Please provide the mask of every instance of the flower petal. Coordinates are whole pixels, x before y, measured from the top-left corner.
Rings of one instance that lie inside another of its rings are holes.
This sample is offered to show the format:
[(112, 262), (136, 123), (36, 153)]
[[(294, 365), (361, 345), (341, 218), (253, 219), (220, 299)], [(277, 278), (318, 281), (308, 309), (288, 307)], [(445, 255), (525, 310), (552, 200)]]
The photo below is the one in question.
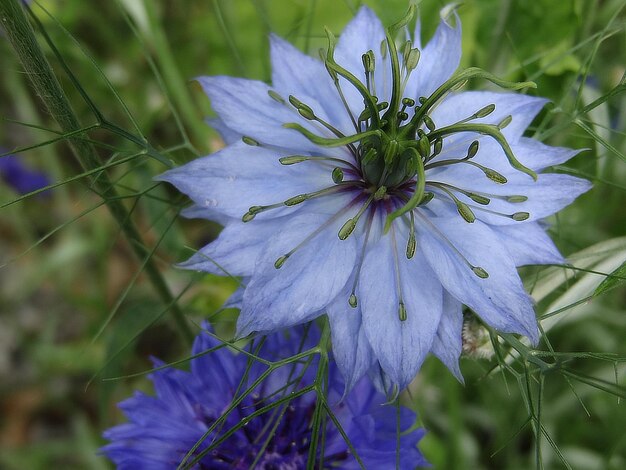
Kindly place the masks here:
[[(342, 241), (336, 236), (341, 224), (329, 223), (328, 216), (309, 214), (292, 218), (275, 236), (270, 239), (258, 260), (253, 276), (245, 290), (242, 309), (238, 322), (237, 334), (240, 338), (254, 331), (264, 332), (301, 323), (317, 316), (341, 291), (348, 280), (353, 269), (356, 256), (356, 239), (352, 237)], [(296, 249), (278, 270), (275, 266), (276, 259)], [(330, 225), (305, 242), (305, 240), (325, 224)]]
[(510, 225), (494, 227), (491, 228), (498, 236), (511, 255), (516, 266), (544, 264), (563, 264), (566, 262), (543, 227), (538, 223), (526, 223), (522, 225)]
[(343, 291), (328, 306), (326, 310), (330, 323), (333, 355), (345, 382), (345, 393), (349, 392), (360, 378), (369, 370), (373, 362), (372, 350), (362, 325), (362, 315), (360, 307), (352, 308), (348, 302), (353, 281), (349, 281)]
[[(507, 184), (498, 184), (487, 178), (480, 169), (467, 165), (454, 165), (458, 167), (436, 174), (430, 174), (429, 178), (472, 192), (480, 194), (502, 196), (526, 196), (526, 200), (522, 202), (513, 202), (495, 197), (490, 197), (489, 205), (481, 206), (463, 194), (457, 193), (458, 198), (476, 208), (474, 212), (477, 218), (492, 225), (515, 225), (539, 220), (554, 214), (573, 202), (577, 197), (591, 189), (592, 185), (589, 181), (565, 174), (547, 173), (540, 173), (536, 182), (524, 174), (519, 173), (507, 175), (508, 179)], [(522, 222), (490, 213), (486, 211), (493, 211), (505, 214), (512, 214), (518, 212), (525, 212), (529, 213), (529, 218)], [(434, 189), (443, 199), (453, 206), (451, 199), (439, 190)]]
[[(417, 47), (421, 49), (420, 59), (416, 68), (412, 73), (407, 83), (404, 95), (416, 99), (422, 96), (428, 97), (442, 84), (449, 79), (459, 66), (462, 51), (461, 44), (461, 23), (457, 14), (449, 15), (449, 10), (444, 8), (441, 12), (441, 21), (434, 35), (424, 48), (421, 48), (421, 41), (419, 37), (421, 33), (420, 22), (416, 23), (415, 38)], [(454, 26), (448, 22), (453, 15)]]
[[(328, 170), (312, 162), (304, 162), (297, 165), (285, 166), (278, 161), (281, 154), (276, 151), (259, 147), (252, 147), (240, 142), (223, 149), (212, 155), (198, 159), (160, 175), (157, 180), (169, 182), (186, 194), (198, 205), (221, 213), (239, 219), (254, 205), (267, 205), (281, 202), (296, 195), (317, 190), (329, 185)], [(276, 217), (285, 214), (281, 209), (262, 213), (259, 217)]]
[[(397, 268), (392, 237), (387, 235), (375, 244), (366, 255), (358, 282), (358, 297), (362, 307), (364, 328), (368, 339), (383, 370), (400, 389), (405, 388), (413, 379), (430, 350), (440, 321), (442, 310), (442, 288), (435, 275), (429, 268), (423, 256), (418, 254), (410, 260), (406, 258), (403, 251), (397, 255)], [(403, 322), (399, 318), (399, 290), (400, 288), (408, 317)], [(407, 246), (402, 240), (398, 240), (400, 246)], [(396, 284), (400, 279), (400, 287)]]
[(443, 298), (443, 310), (440, 323), (432, 346), (432, 353), (439, 358), (461, 383), (465, 383), (459, 367), (459, 360), (462, 350), (462, 335), (463, 321), (462, 304), (448, 293), (444, 291)]
[[(282, 124), (295, 122), (314, 132), (320, 132), (288, 105), (279, 103), (270, 97), (268, 93), (271, 89), (267, 84), (258, 81), (222, 76), (208, 77), (204, 76), (197, 79), (211, 100), (211, 105), (218, 115), (228, 126), (233, 131), (252, 138), (262, 143), (298, 151), (319, 152), (321, 149), (295, 130), (284, 128)], [(341, 155), (341, 150), (325, 148), (325, 153)], [(322, 108), (315, 102), (307, 103), (314, 109)]]
[[(429, 218), (436, 230), (427, 222), (419, 226), (419, 244), (423, 253), (445, 289), (455, 298), (475, 311), (487, 324), (500, 331), (523, 334), (529, 337), (533, 343), (537, 343), (539, 338), (537, 323), (533, 308), (532, 299), (525, 292), (512, 258), (496, 234), (485, 224), (477, 220), (470, 225), (459, 217)], [(474, 266), (482, 267), (490, 276), (485, 279), (478, 277), (460, 256), (443, 240), (443, 236)]]
[[(315, 97), (323, 108), (324, 113), (328, 118), (329, 122), (342, 131), (349, 133), (354, 133), (354, 128), (350, 120), (349, 114), (341, 104), (339, 96), (325, 67), (322, 62), (301, 52), (289, 43), (273, 34), (270, 37), (270, 47), (272, 66), (272, 84), (275, 90), (285, 98), (289, 95), (294, 95), (299, 99), (305, 102), (305, 97)], [(319, 116), (319, 110), (314, 110)]]
[(275, 235), (287, 218), (274, 219), (254, 221), (254, 227), (250, 228), (250, 224), (237, 221), (227, 225), (216, 239), (204, 247), (187, 260), (176, 265), (181, 268), (229, 276), (249, 276), (253, 273), (257, 258), (265, 246), (269, 238)]
[(211, 119), (207, 119), (205, 120), (207, 124), (220, 134), (222, 139), (226, 145), (230, 145), (235, 143), (242, 139), (242, 135), (241, 134), (229, 128), (223, 120), (218, 118), (213, 118)]

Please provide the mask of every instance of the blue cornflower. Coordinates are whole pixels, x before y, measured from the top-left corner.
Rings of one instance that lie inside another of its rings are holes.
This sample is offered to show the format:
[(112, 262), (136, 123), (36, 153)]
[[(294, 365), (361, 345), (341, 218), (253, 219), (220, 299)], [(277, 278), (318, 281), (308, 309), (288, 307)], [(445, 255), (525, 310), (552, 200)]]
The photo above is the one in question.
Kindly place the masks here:
[(331, 323), (333, 352), (349, 387), (368, 370), (378, 370), (383, 383), (401, 390), (412, 380), (430, 351), (462, 381), (458, 361), (461, 350), (462, 310), (464, 304), (495, 330), (526, 335), (534, 344), (540, 339), (532, 301), (525, 291), (516, 269), (520, 265), (562, 263), (563, 259), (539, 222), (566, 206), (591, 187), (588, 181), (567, 175), (541, 172), (546, 168), (570, 160), (578, 151), (545, 145), (522, 134), (546, 103), (545, 99), (509, 92), (457, 91), (470, 78), (484, 78), (508, 89), (531, 87), (532, 83), (511, 84), (474, 68), (454, 74), (461, 56), (461, 29), (459, 17), (447, 7), (433, 38), (422, 47), (419, 21), (412, 39), (395, 42), (399, 31), (406, 37), (406, 20), (385, 30), (373, 11), (363, 7), (337, 40), (329, 32), (329, 47), (319, 60), (307, 56), (276, 36), (271, 37), (272, 84), (224, 76), (198, 78), (219, 117), (211, 122), (229, 144), (225, 149), (165, 173), (159, 178), (176, 186), (195, 202), (186, 215), (216, 220), (225, 226), (220, 236), (182, 265), (187, 268), (244, 277), (238, 335), (270, 331), (308, 321), (326, 312)]
[[(0, 158), (0, 178), (15, 190), (18, 194), (26, 194), (50, 185), (50, 181), (48, 177), (45, 173), (32, 170), (26, 167), (22, 161), (16, 155), (5, 155)], [(0, 154), (4, 153), (0, 147)]]
[[(245, 398), (211, 434), (206, 431), (225, 411), (268, 367), (258, 362), (250, 362), (246, 355), (233, 353), (225, 347), (191, 359), (191, 372), (170, 368), (157, 369), (151, 376), (158, 396), (154, 397), (139, 392), (119, 405), (131, 422), (105, 430), (104, 437), (112, 442), (101, 451), (117, 464), (119, 469), (174, 469), (197, 443), (197, 449), (187, 462), (198, 461), (192, 468), (217, 470), (254, 468), (296, 470), (306, 466), (311, 433), (311, 422), (316, 402), (314, 392), (309, 392), (245, 422), (244, 419), (260, 408), (312, 384), (316, 373), (317, 358), (306, 367), (303, 362), (288, 364), (276, 370)], [(399, 451), (400, 468), (413, 468), (427, 464), (416, 446), (425, 432), (421, 429), (397, 436), (397, 429), (408, 430), (414, 423), (416, 414), (403, 407), (399, 409), (399, 422), (394, 408), (380, 405), (386, 400), (366, 379), (361, 380), (344, 399), (340, 400), (344, 385), (336, 367), (331, 362), (328, 377), (329, 388), (327, 400), (366, 468), (387, 469), (396, 468), (396, 456)], [(315, 345), (320, 336), (318, 331), (313, 325), (306, 335), (303, 327), (291, 329), (289, 338), (280, 333), (269, 336), (260, 348), (249, 347), (255, 354), (267, 360), (283, 359)], [(340, 433), (329, 418), (325, 438), (324, 468), (351, 469), (360, 467)], [(196, 339), (192, 348), (194, 356), (220, 345), (220, 341), (207, 332), (209, 327), (205, 324), (205, 330)], [(207, 448), (241, 421), (247, 423), (214, 448)], [(241, 383), (245, 373), (248, 378)]]

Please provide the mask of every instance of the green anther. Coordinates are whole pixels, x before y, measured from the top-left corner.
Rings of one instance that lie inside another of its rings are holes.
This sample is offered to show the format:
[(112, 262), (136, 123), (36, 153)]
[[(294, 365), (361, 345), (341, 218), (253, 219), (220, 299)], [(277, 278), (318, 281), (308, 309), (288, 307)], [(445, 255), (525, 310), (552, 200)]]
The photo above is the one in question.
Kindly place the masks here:
[(408, 119), (409, 117), (408, 113), (404, 112), (399, 112), (397, 115), (399, 121), (404, 121)]
[(284, 165), (291, 165), (303, 162), (308, 160), (310, 158), (305, 156), (293, 155), (295, 156), (291, 156), (283, 157), (279, 158), (279, 162)]
[(342, 169), (337, 167), (335, 167), (332, 172), (332, 179), (334, 183), (338, 184), (342, 182), (344, 177), (344, 174)]
[(508, 202), (513, 203), (520, 203), (524, 202), (528, 200), (528, 197), (521, 195), (514, 195), (510, 196), (507, 196), (506, 199)]
[(423, 133), (421, 133), (421, 135), (418, 140), (418, 151), (420, 155), (423, 159), (427, 159), (429, 157), (430, 151), (430, 142), (427, 136)]
[(471, 198), (471, 199), (479, 204), (483, 205), (487, 205), (490, 204), (490, 199), (486, 197), (482, 196), (472, 193), (468, 193), (467, 196)]
[(355, 294), (353, 293), (352, 293), (349, 298), (348, 302), (349, 304), (352, 308), (356, 308), (358, 304), (357, 298)]
[(433, 151), (432, 156), (436, 156), (437, 155), (442, 151), (443, 141), (442, 139), (436, 139), (433, 144)]
[(338, 233), (339, 240), (343, 240), (347, 239), (354, 230), (356, 227), (358, 219), (354, 218), (352, 218), (347, 220), (341, 228)]
[(418, 98), (419, 103), (422, 105), (427, 102), (427, 98), (423, 96), (422, 96)]
[(410, 98), (403, 98), (402, 101), (402, 103), (404, 106), (411, 107), (415, 105), (415, 100), (414, 100)]
[(265, 207), (256, 205), (257, 206), (252, 206), (248, 209), (250, 213), (255, 215), (263, 211)]
[(435, 125), (431, 118), (429, 116), (425, 116), (424, 118), (424, 122), (427, 128), (431, 131), (435, 130)]
[(422, 206), (428, 204), (434, 197), (435, 196), (433, 192), (425, 192), (422, 199), (418, 205)]
[(387, 49), (387, 45), (386, 40), (384, 40), (381, 42), (380, 49), (381, 56), (383, 60), (386, 59), (388, 50)]
[(496, 108), (495, 104), (491, 104), (484, 107), (475, 113), (472, 117), (475, 118), (483, 118), (487, 116), (493, 112)]
[(379, 201), (383, 199), (386, 194), (387, 190), (388, 189), (384, 186), (382, 186), (378, 188), (374, 194), (374, 200)]
[(285, 100), (276, 92), (273, 90), (268, 90), (268, 95), (274, 100), (282, 104), (286, 104)]
[(259, 142), (252, 138), (247, 136), (243, 136), (242, 139), (243, 142), (248, 145), (253, 146), (259, 146)]
[(299, 100), (292, 95), (289, 96), (289, 101), (298, 111), (301, 116), (308, 120), (312, 120), (317, 119), (313, 111), (310, 107)]
[(420, 51), (416, 48), (410, 50), (407, 56), (405, 56), (405, 65), (408, 71), (410, 71), (414, 70), (417, 66), (419, 62), (420, 56)]
[(511, 115), (507, 115), (499, 124), (497, 124), (498, 129), (501, 130), (507, 127), (512, 121), (512, 117)]
[(249, 222), (255, 218), (256, 214), (257, 213), (246, 212), (242, 217), (242, 221), (245, 223)]
[(487, 279), (489, 276), (488, 272), (481, 267), (477, 266), (472, 266), (471, 268), (474, 274), (480, 278), (483, 279)]
[(512, 213), (511, 217), (513, 220), (518, 221), (523, 221), (527, 220), (530, 216), (531, 215), (527, 212), (517, 212), (513, 214)]
[(310, 197), (306, 194), (300, 194), (285, 200), (283, 204), (286, 206), (293, 206), (301, 203), (307, 200)]
[(364, 68), (366, 72), (374, 72), (375, 70), (375, 58), (374, 54), (372, 50), (368, 50), (365, 54), (362, 55), (362, 59)]
[(398, 316), (400, 321), (406, 321), (407, 319), (407, 312), (405, 306), (403, 302), (399, 302), (398, 312)]
[(289, 258), (290, 255), (287, 254), (280, 257), (275, 261), (274, 266), (276, 269), (280, 269), (288, 258)]
[(365, 154), (363, 157), (362, 162), (363, 165), (366, 165), (370, 163), (375, 160), (378, 155), (378, 153), (376, 149), (372, 148), (370, 148)]
[(477, 153), (479, 149), (479, 142), (475, 139), (470, 145), (468, 149), (467, 157), (465, 158), (469, 159), (473, 158)]
[(406, 255), (407, 259), (411, 259), (414, 255), (416, 250), (416, 240), (415, 235), (413, 231), (411, 231), (409, 235), (409, 236), (406, 249)]
[(492, 169), (483, 167), (481, 168), (485, 174), (488, 178), (496, 183), (500, 184), (504, 184), (508, 182), (507, 178), (498, 172)]
[(476, 218), (470, 207), (463, 203), (457, 200), (456, 203), (458, 213), (460, 214), (465, 221), (469, 223), (473, 223), (476, 219)]
[(402, 47), (402, 51), (403, 57), (406, 63), (406, 60), (412, 48), (412, 42), (409, 38), (409, 40), (406, 40)]

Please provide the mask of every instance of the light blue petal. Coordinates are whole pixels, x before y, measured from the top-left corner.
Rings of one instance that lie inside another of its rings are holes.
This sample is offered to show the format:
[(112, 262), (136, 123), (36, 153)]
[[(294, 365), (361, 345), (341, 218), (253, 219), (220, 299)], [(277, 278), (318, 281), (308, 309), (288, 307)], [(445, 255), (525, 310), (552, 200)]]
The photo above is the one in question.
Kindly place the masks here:
[(233, 276), (249, 276), (253, 273), (257, 258), (266, 244), (268, 239), (275, 235), (289, 218), (279, 218), (266, 220), (257, 220), (247, 223), (235, 221), (225, 227), (220, 234), (218, 238), (200, 250), (185, 262), (179, 263), (178, 267), (215, 274)]
[[(295, 122), (312, 131), (319, 134), (319, 130), (312, 126), (310, 122), (301, 117), (295, 109), (289, 105), (281, 104), (270, 97), (268, 93), (272, 88), (263, 82), (237, 78), (220, 76), (212, 77), (205, 76), (197, 79), (210, 99), (212, 107), (229, 128), (242, 135), (250, 137), (262, 143), (293, 150), (293, 153), (302, 152), (319, 152), (321, 149), (295, 130), (283, 128), (283, 124)], [(325, 149), (326, 154), (341, 155), (343, 151), (336, 149)], [(320, 107), (314, 102), (308, 104), (315, 109)]]
[[(468, 117), (488, 105), (495, 104), (495, 110), (486, 117), (472, 120), (471, 123), (479, 123), (498, 124), (507, 116), (512, 116), (512, 122), (502, 130), (510, 144), (517, 142), (520, 137), (548, 100), (517, 93), (502, 93), (483, 91), (468, 91), (450, 95), (433, 110), (431, 117), (437, 127), (448, 126)], [(451, 142), (466, 142), (465, 151), (470, 143), (479, 136), (475, 134), (464, 133), (445, 138), (442, 154), (438, 159), (451, 158), (449, 154), (456, 152), (446, 143)], [(487, 137), (479, 138), (482, 146), (484, 140), (493, 140)]]
[[(349, 71), (363, 83), (366, 82), (364, 69), (361, 56), (371, 50), (375, 53), (375, 79), (379, 101), (387, 101), (390, 95), (390, 86), (384, 87), (384, 83), (389, 83), (390, 67), (382, 62), (381, 52), (381, 43), (385, 38), (385, 31), (383, 25), (373, 11), (366, 7), (361, 7), (354, 18), (346, 25), (339, 38), (335, 51), (335, 61), (341, 66)], [(357, 117), (363, 110), (363, 98), (351, 84), (340, 77), (340, 85), (353, 112)]]
[(459, 360), (462, 350), (462, 333), (463, 323), (462, 304), (448, 293), (444, 291), (443, 298), (443, 312), (432, 347), (432, 353), (442, 361), (462, 384), (464, 380), (459, 367)]
[(540, 171), (548, 167), (561, 164), (566, 162), (586, 149), (572, 149), (561, 147), (548, 146), (534, 139), (525, 137), (521, 137), (516, 144), (511, 147), (517, 159), (523, 164), (536, 171)]
[(345, 382), (345, 393), (349, 392), (357, 382), (373, 365), (372, 349), (362, 326), (362, 316), (360, 306), (353, 308), (348, 304), (352, 283), (351, 279), (346, 285), (346, 289), (336, 297), (326, 310), (330, 323), (333, 355)]
[(473, 310), (488, 324), (497, 330), (527, 335), (535, 345), (539, 338), (537, 323), (531, 298), (525, 292), (511, 256), (498, 237), (488, 226), (477, 220), (471, 224), (466, 223), (461, 217), (440, 217), (430, 219), (440, 233), (445, 235), (451, 244), (474, 266), (482, 267), (490, 276), (485, 279), (479, 278), (453, 249), (443, 241), (443, 237), (427, 223), (418, 224), (419, 246), (442, 285), (453, 297)]
[(205, 119), (205, 122), (211, 127), (219, 133), (222, 139), (226, 145), (230, 145), (242, 139), (242, 135), (241, 134), (229, 128), (224, 122), (224, 121), (218, 118)]
[[(423, 257), (419, 253), (409, 261), (403, 252), (407, 242), (398, 236), (398, 264), (396, 268), (392, 237), (388, 234), (375, 244), (366, 255), (357, 286), (357, 293), (363, 313), (363, 324), (368, 339), (383, 370), (400, 390), (404, 388), (412, 381), (430, 350), (439, 324), (442, 312), (442, 290), (441, 285)], [(404, 321), (399, 320), (399, 289), (401, 289), (408, 318)], [(400, 281), (400, 286), (395, 282), (398, 274)]]
[[(557, 212), (573, 202), (577, 197), (591, 189), (592, 185), (589, 181), (569, 175), (552, 173), (540, 173), (536, 182), (526, 175), (518, 172), (507, 175), (508, 180), (507, 184), (498, 184), (485, 177), (482, 171), (472, 166), (459, 164), (449, 170), (429, 177), (434, 179), (471, 192), (508, 196), (518, 195), (527, 197), (526, 201), (513, 203), (506, 200), (493, 197), (488, 205), (481, 206), (462, 194), (457, 194), (459, 199), (477, 208), (474, 212), (477, 218), (492, 225), (516, 225), (540, 220)], [(507, 217), (503, 217), (483, 211), (481, 208), (505, 214), (512, 214), (518, 212), (526, 212), (531, 214), (526, 221), (520, 222)], [(436, 191), (441, 195), (441, 199), (453, 205), (450, 198), (445, 196), (441, 191)]]
[[(354, 266), (356, 255), (356, 239), (352, 237), (342, 241), (336, 235), (343, 221), (332, 223), (311, 239), (302, 244), (306, 238), (328, 222), (328, 216), (308, 214), (303, 216), (293, 218), (269, 240), (257, 262), (253, 276), (245, 291), (241, 313), (238, 321), (237, 334), (240, 338), (254, 331), (266, 332), (304, 322), (318, 316), (321, 312), (342, 290), (349, 278)], [(275, 260), (300, 246), (284, 263), (280, 269), (275, 269)]]
[(511, 225), (492, 227), (492, 229), (498, 236), (511, 255), (516, 266), (544, 264), (562, 264), (566, 263), (562, 256), (545, 230), (539, 223), (525, 223), (522, 225)]
[[(323, 115), (327, 116), (330, 123), (345, 133), (354, 134), (354, 128), (350, 120), (349, 115), (341, 103), (340, 98), (323, 63), (316, 59), (301, 52), (289, 43), (273, 34), (270, 37), (270, 47), (272, 66), (272, 86), (286, 100), (290, 94), (307, 103), (306, 97), (315, 97), (324, 110)], [(320, 110), (314, 109), (315, 113), (321, 117)]]
[[(254, 205), (266, 205), (281, 202), (291, 197), (302, 193), (314, 191), (330, 185), (328, 171), (321, 166), (311, 162), (288, 166), (281, 165), (278, 158), (282, 155), (274, 150), (257, 147), (252, 147), (240, 142), (223, 149), (212, 155), (194, 160), (187, 164), (169, 171), (156, 178), (157, 180), (169, 182), (186, 194), (199, 206), (239, 219)], [(285, 214), (280, 210), (263, 212), (257, 218), (276, 217)]]
[[(405, 96), (414, 98), (416, 100), (421, 96), (428, 96), (451, 76), (459, 66), (461, 55), (461, 21), (455, 12), (450, 19), (443, 17), (434, 35), (424, 48), (421, 48), (421, 41), (419, 37), (421, 33), (419, 20), (416, 25), (415, 37), (417, 46), (421, 53), (417, 67), (411, 74), (405, 90)], [(445, 14), (444, 9), (441, 14)]]

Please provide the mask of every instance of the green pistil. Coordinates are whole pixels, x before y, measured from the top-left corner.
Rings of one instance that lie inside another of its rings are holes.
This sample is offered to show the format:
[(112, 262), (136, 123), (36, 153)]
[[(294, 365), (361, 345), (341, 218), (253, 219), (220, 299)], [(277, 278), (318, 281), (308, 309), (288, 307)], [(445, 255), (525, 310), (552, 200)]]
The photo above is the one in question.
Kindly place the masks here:
[(421, 157), (415, 149), (409, 147), (409, 152), (411, 152), (414, 160), (417, 165), (416, 184), (413, 195), (405, 205), (397, 209), (388, 215), (385, 221), (384, 233), (387, 233), (392, 223), (395, 219), (412, 210), (420, 204), (424, 195), (424, 191), (426, 182), (424, 165)]

